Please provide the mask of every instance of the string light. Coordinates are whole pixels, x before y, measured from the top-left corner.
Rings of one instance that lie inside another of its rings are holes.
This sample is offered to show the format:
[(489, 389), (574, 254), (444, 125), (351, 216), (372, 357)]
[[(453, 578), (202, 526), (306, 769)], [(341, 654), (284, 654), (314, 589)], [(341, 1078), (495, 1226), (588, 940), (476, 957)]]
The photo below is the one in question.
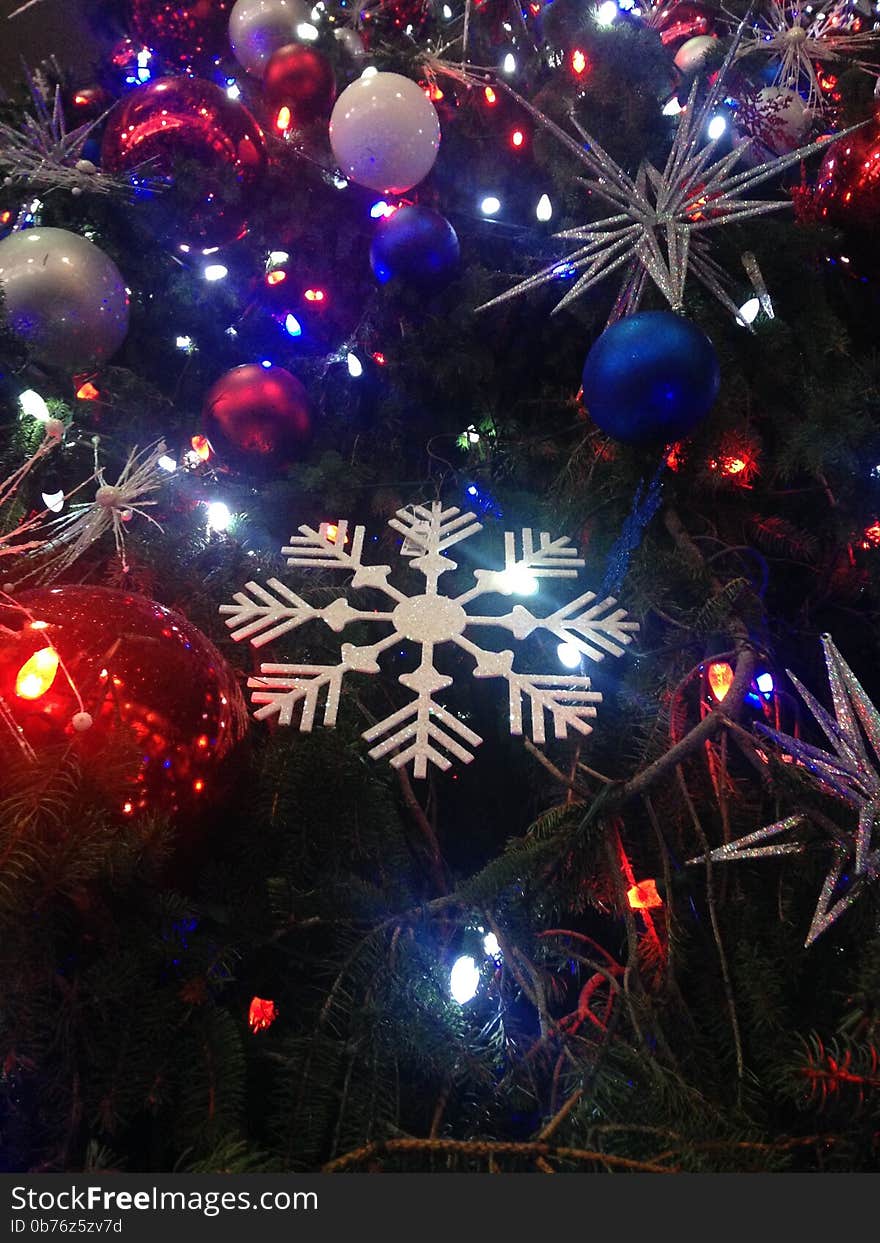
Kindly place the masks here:
[(296, 34), (298, 39), (304, 42), (314, 41), (318, 39), (320, 33), (316, 26), (310, 23), (300, 23), (296, 28)]
[(35, 390), (27, 389), (20, 394), (18, 399), (19, 405), (23, 414), (42, 422), (48, 421), (51, 416), (46, 402)]
[(347, 367), (349, 374), (352, 378), (360, 378), (363, 374), (363, 366), (356, 354), (349, 352), (347, 355)]
[(613, 0), (604, 0), (595, 11), (594, 16), (595, 23), (602, 28), (610, 27), (616, 19), (619, 12), (617, 3)]
[(463, 1005), (470, 1001), (476, 995), (479, 983), (480, 974), (474, 959), (468, 955), (464, 955), (457, 958), (450, 972), (450, 993), (452, 997), (458, 1004)]
[(587, 71), (589, 62), (584, 50), (577, 48), (571, 52), (571, 67), (574, 74), (579, 77)]
[(206, 527), (209, 532), (213, 531), (220, 533), (227, 531), (232, 523), (233, 516), (227, 505), (221, 501), (214, 501), (206, 504), (207, 514)]
[(516, 72), (517, 65), (515, 56), (510, 52), (508, 52), (503, 59), (501, 68), (503, 72), (509, 75)]
[(16, 676), (15, 693), (19, 698), (30, 701), (40, 698), (50, 689), (55, 679), (59, 665), (59, 657), (54, 648), (49, 647), (36, 651), (22, 666)]
[(756, 679), (756, 684), (758, 689), (763, 695), (768, 696), (772, 695), (774, 688), (774, 680), (772, 674), (767, 671), (758, 675)]
[(236, 102), (241, 96), (241, 90), (237, 83), (234, 79), (227, 79), (226, 91), (227, 97)]
[(747, 300), (739, 309), (737, 316), (737, 320), (743, 326), (747, 326), (753, 323), (760, 311), (760, 301), (756, 296)]
[(211, 448), (209, 440), (204, 436), (200, 434), (194, 434), (191, 439), (191, 449), (201, 461), (208, 461), (211, 455)]
[(552, 218), (553, 210), (552, 204), (548, 194), (544, 193), (539, 200), (535, 210), (535, 214), (538, 221), (543, 223), (548, 221)]
[(284, 282), (287, 278), (287, 273), (281, 269), (276, 269), (268, 272), (266, 279), (268, 285), (272, 287)]
[(91, 401), (98, 400), (100, 396), (100, 392), (91, 381), (86, 381), (77, 389), (76, 394), (77, 399), (82, 400)]
[(282, 132), (286, 131), (290, 126), (292, 118), (292, 114), (290, 108), (286, 105), (282, 105), (277, 114), (275, 121), (275, 128)]
[(644, 910), (662, 907), (663, 902), (657, 890), (656, 881), (652, 879), (647, 879), (635, 884), (627, 890), (627, 897), (630, 908), (634, 910)]
[(578, 668), (581, 663), (581, 651), (574, 645), (567, 642), (558, 644), (557, 655), (560, 662), (565, 668), (572, 669)]
[(375, 219), (386, 218), (392, 215), (397, 209), (383, 200), (379, 200), (371, 206), (370, 213), (371, 218)]
[(662, 108), (662, 115), (672, 117), (679, 115), (684, 109), (676, 96), (672, 96)]
[(504, 594), (512, 594), (524, 596), (534, 595), (539, 589), (538, 581), (525, 565), (515, 565), (500, 575), (503, 585), (501, 589)]
[(165, 454), (158, 458), (158, 466), (168, 473), (174, 473), (177, 469), (177, 464), (175, 459), (169, 455)]
[(203, 278), (209, 282), (216, 282), (224, 279), (228, 274), (228, 269), (222, 264), (208, 264), (203, 271)]
[(314, 288), (310, 288), (305, 291), (304, 296), (306, 301), (314, 303), (321, 303), (325, 301), (326, 294), (322, 289)]
[(733, 683), (734, 677), (734, 672), (730, 664), (726, 662), (713, 662), (708, 666), (707, 679), (710, 690), (717, 702), (722, 702), (727, 695)]
[(285, 330), (291, 338), (296, 338), (301, 336), (303, 331), (301, 325), (293, 313), (287, 313), (284, 323)]
[(47, 510), (52, 513), (60, 513), (63, 509), (65, 497), (63, 490), (59, 490), (51, 493), (44, 491), (42, 494), (42, 501)]
[(275, 267), (282, 265), (288, 262), (290, 258), (289, 252), (282, 250), (272, 250), (268, 256), (268, 262), (270, 266)]
[(187, 335), (178, 335), (175, 340), (175, 344), (177, 349), (184, 351), (188, 353), (192, 352), (193, 346), (193, 339)]
[(501, 207), (501, 202), (495, 195), (490, 195), (483, 198), (480, 204), (480, 209), (483, 215), (490, 216), (497, 214)]
[(524, 131), (517, 129), (512, 132), (510, 140), (512, 146), (516, 149), (520, 149), (524, 144), (525, 138)]
[(273, 1000), (254, 996), (250, 1002), (248, 1020), (251, 1031), (255, 1034), (260, 1031), (265, 1030), (273, 1024), (278, 1015), (277, 1008)]
[(483, 943), (483, 948), (486, 955), (493, 958), (497, 958), (501, 956), (501, 947), (494, 932), (489, 932), (484, 936)]
[(711, 118), (707, 127), (707, 135), (710, 140), (715, 140), (720, 138), (725, 132), (727, 128), (727, 120), (722, 114), (717, 114)]
[(495, 104), (497, 101), (497, 94), (491, 86), (486, 86), (484, 92), (484, 96), (487, 102), (490, 106)]

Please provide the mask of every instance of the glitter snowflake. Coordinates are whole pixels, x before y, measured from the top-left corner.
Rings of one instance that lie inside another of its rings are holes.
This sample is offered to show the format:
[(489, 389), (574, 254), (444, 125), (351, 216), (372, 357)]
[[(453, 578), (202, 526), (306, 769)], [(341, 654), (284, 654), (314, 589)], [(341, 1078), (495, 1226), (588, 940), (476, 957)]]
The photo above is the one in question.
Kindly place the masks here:
[(745, 32), (736, 57), (764, 54), (776, 68), (773, 85), (805, 93), (808, 105), (815, 110), (825, 107), (817, 62), (849, 63), (876, 73), (880, 48), (876, 31), (863, 29), (864, 19), (847, 0), (832, 0), (828, 3), (805, 7), (800, 0), (770, 0)]
[(446, 552), (482, 530), (474, 514), (436, 504), (399, 510), (388, 525), (404, 537), (400, 554), (424, 579), (424, 590), (409, 595), (390, 582), (391, 566), (363, 564), (364, 526), (355, 526), (348, 551), (349, 523), (315, 529), (303, 525), (283, 550), (291, 567), (352, 571), (351, 589), (372, 589), (388, 601), (385, 611), (353, 607), (343, 595), (324, 607), (314, 607), (275, 577), (265, 587), (252, 581), (221, 609), (234, 638), (259, 648), (310, 621), (319, 620), (339, 634), (352, 622), (382, 624), (387, 633), (369, 646), (342, 643), (340, 660), (334, 665), (262, 664), (259, 676), (249, 679), (256, 719), (277, 718), (279, 725), (292, 725), (296, 706), (302, 703), (299, 730), (310, 731), (323, 702), (323, 724), (335, 726), (344, 677), (350, 672), (379, 674), (381, 654), (407, 640), (421, 649), (419, 667), (397, 679), (415, 698), (363, 733), (373, 759), (388, 757), (396, 769), (412, 763), (415, 777), (425, 778), (429, 763), (445, 771), (455, 759), (468, 764), (482, 739), (434, 698), (454, 681), (435, 667), (435, 648), (451, 642), (474, 659), (474, 678), (503, 678), (508, 686), (510, 733), (520, 737), (526, 728), (536, 744), (546, 741), (545, 713), (551, 719), (555, 738), (565, 738), (570, 729), (587, 735), (602, 695), (591, 688), (590, 678), (579, 674), (551, 675), (515, 671), (513, 651), (486, 651), (468, 636), (473, 627), (503, 628), (521, 642), (540, 629), (553, 635), (584, 659), (599, 661), (607, 654), (619, 658), (638, 627), (611, 596), (599, 601), (589, 590), (542, 618), (519, 603), (503, 615), (475, 615), (466, 606), (487, 595), (533, 594), (542, 579), (574, 578), (584, 563), (567, 537), (555, 539), (541, 532), (536, 546), (531, 528), (522, 530), (518, 555), (515, 532), (504, 533), (504, 569), (474, 569), (474, 586), (455, 597), (441, 594), (440, 577), (458, 566)]

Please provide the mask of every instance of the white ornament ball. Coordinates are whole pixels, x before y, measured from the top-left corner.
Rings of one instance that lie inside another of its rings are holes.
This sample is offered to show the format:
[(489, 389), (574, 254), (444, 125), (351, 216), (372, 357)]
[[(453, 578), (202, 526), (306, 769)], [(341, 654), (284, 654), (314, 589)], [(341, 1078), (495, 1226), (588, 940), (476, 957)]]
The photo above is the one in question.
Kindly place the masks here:
[(691, 74), (700, 67), (710, 51), (715, 45), (716, 41), (713, 36), (704, 35), (691, 38), (681, 45), (674, 58), (674, 64), (684, 74)]
[(37, 362), (75, 372), (109, 358), (122, 343), (128, 330), (129, 300), (122, 276), (113, 261), (86, 238), (63, 229), (38, 227), (14, 231), (0, 242), (0, 280), (9, 327), (23, 340)]
[(799, 93), (780, 87), (769, 86), (759, 91), (755, 100), (755, 107), (761, 122), (761, 131), (757, 136), (756, 147), (765, 147), (772, 155), (783, 155), (795, 149), (805, 138), (812, 122), (812, 112)]
[(73, 730), (79, 733), (88, 731), (93, 726), (93, 717), (86, 711), (76, 712), (71, 719), (71, 723)]
[(422, 181), (434, 165), (440, 142), (440, 125), (436, 110), (421, 88), (410, 78), (391, 72), (366, 73), (344, 90), (337, 100), (331, 115), (329, 131), (333, 152), (343, 174), (351, 180), (384, 194), (401, 194)]
[(296, 41), (296, 28), (301, 24), (310, 23), (311, 6), (303, 0), (236, 0), (229, 18), (229, 40), (236, 59), (246, 71), (257, 77), (262, 78), (269, 59), (279, 48)]

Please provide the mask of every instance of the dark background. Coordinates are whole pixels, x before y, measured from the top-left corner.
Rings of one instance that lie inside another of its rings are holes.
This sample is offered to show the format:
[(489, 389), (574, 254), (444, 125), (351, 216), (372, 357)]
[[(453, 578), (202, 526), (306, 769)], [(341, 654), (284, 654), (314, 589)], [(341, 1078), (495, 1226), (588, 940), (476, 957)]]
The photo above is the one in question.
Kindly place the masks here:
[(85, 79), (87, 66), (94, 61), (94, 37), (90, 32), (79, 0), (41, 0), (27, 12), (11, 20), (7, 16), (20, 6), (23, 0), (0, 0), (0, 86), (8, 88), (14, 85), (20, 77), (22, 57), (31, 67), (54, 52), (65, 66), (82, 67)]

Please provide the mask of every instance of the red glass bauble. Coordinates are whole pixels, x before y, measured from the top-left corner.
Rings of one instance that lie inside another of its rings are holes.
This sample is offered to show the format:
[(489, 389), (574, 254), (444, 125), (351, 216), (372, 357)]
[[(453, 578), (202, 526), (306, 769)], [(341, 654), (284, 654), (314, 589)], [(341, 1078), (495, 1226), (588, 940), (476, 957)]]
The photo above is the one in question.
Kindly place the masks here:
[(280, 48), (269, 59), (264, 76), (264, 92), (267, 103), (275, 110), (285, 107), (290, 109), (293, 124), (304, 124), (329, 115), (336, 95), (335, 77), (329, 60), (319, 51), (301, 44), (292, 43)]
[(861, 129), (833, 142), (825, 153), (817, 178), (815, 200), (819, 218), (836, 227), (876, 230), (880, 221), (880, 125), (876, 120)]
[(650, 26), (658, 32), (663, 45), (674, 51), (690, 38), (714, 34), (714, 16), (711, 7), (699, 3), (694, 0), (683, 0), (679, 3), (671, 0), (655, 8), (650, 17)]
[[(108, 172), (127, 172), (148, 161), (142, 176), (165, 179), (173, 188), (157, 196), (156, 203), (171, 205), (179, 235), (174, 240), (206, 248), (226, 244), (246, 232), (246, 193), (256, 185), (266, 167), (265, 137), (257, 122), (240, 102), (231, 100), (218, 85), (195, 77), (162, 78), (137, 88), (119, 102), (108, 119), (102, 143), (102, 165)], [(199, 178), (175, 175), (193, 164), (199, 165)]]
[(278, 472), (300, 457), (310, 437), (310, 420), (307, 393), (300, 381), (282, 367), (250, 364), (234, 368), (223, 375), (208, 392), (203, 407), (203, 429), (213, 449), (222, 459), (237, 468), (258, 473)]
[(234, 673), (208, 639), (183, 616), (141, 595), (101, 587), (68, 585), (27, 590), (16, 596), (20, 609), (0, 604), (0, 695), (26, 741), (35, 750), (65, 742), (98, 757), (114, 746), (114, 760), (121, 755), (126, 770), (120, 810), (127, 815), (150, 809), (167, 813), (195, 809), (209, 798), (219, 782), (219, 763), (244, 736), (248, 714)]
[(222, 54), (226, 49), (226, 31), (233, 0), (131, 0), (131, 25), (134, 32), (146, 45), (161, 52), (168, 62), (174, 60), (189, 65)]

